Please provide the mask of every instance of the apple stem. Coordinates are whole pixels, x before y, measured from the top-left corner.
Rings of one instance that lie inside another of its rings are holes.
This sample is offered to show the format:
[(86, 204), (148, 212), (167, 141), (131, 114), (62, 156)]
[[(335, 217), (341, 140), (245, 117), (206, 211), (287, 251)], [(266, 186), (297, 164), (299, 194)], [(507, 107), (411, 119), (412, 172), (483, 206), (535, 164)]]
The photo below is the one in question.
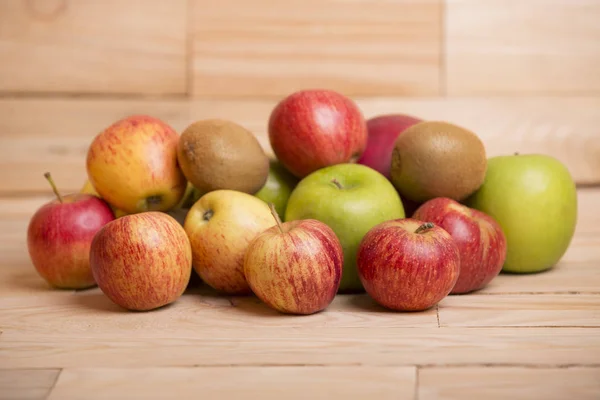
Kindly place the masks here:
[(426, 230), (434, 227), (434, 224), (430, 222), (426, 222), (417, 228), (415, 232), (417, 234), (421, 233)]
[(57, 188), (55, 183), (49, 172), (45, 172), (44, 176), (49, 182), (51, 186), (54, 193), (58, 199), (60, 203), (63, 203), (63, 199), (60, 193)]
[(515, 156), (518, 156), (519, 154), (518, 150), (517, 152), (514, 153)]
[(335, 178), (334, 177), (331, 181), (332, 183), (336, 185), (338, 189), (343, 189), (343, 187), (339, 181)]
[(274, 218), (280, 231), (282, 234), (285, 233), (282, 226), (282, 222), (276, 210), (274, 203), (269, 203), (269, 207)]

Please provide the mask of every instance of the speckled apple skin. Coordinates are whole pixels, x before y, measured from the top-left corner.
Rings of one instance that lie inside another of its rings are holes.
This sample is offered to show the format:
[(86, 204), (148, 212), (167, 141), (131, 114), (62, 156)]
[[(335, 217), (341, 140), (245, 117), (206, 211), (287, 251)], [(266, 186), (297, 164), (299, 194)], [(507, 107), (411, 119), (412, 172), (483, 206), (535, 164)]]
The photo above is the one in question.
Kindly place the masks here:
[(343, 265), (343, 250), (340, 242), (332, 229), (322, 222), (312, 219), (287, 222), (282, 225), (283, 233), (275, 226), (262, 233), (250, 244), (245, 257), (244, 272), (247, 280), (254, 293), (266, 304), (277, 311), (288, 314), (312, 314), (325, 310), (334, 299), (340, 284)]
[(364, 237), (359, 248), (357, 259), (359, 275), (367, 293), (380, 305), (396, 311), (424, 311), (436, 305), (449, 294), (456, 283), (460, 273), (460, 256), (458, 248), (450, 234), (440, 227), (434, 226), (420, 233), (414, 233), (425, 222), (409, 218), (383, 222), (371, 229)]
[[(225, 294), (234, 295), (247, 295), (252, 293), (244, 275), (243, 268), (244, 256), (250, 242), (258, 235), (276, 223), (267, 204), (254, 196), (243, 192), (222, 189), (209, 192), (200, 198), (190, 209), (184, 221), (184, 227), (191, 242), (193, 257), (193, 267), (204, 282), (216, 290)], [(208, 220), (204, 217), (208, 211), (212, 213)]]
[(95, 234), (105, 225), (115, 218), (109, 206), (102, 200), (94, 196), (86, 194), (71, 194), (63, 197), (64, 204), (60, 204), (59, 200), (53, 200), (39, 208), (32, 217), (28, 226), (27, 239), (28, 251), (33, 265), (42, 278), (52, 286), (61, 289), (85, 289), (96, 285), (90, 266), (89, 257), (91, 244)]
[(418, 208), (412, 218), (434, 223), (450, 233), (459, 248), (461, 263), (461, 271), (457, 282), (450, 294), (464, 294), (479, 290), (488, 285), (500, 272), (505, 261), (507, 248), (505, 236), (499, 224), (491, 217), (484, 213), (461, 204), (452, 199), (440, 197), (427, 201)]
[[(178, 204), (186, 189), (187, 181), (177, 162), (177, 147), (179, 136), (177, 132), (163, 121), (147, 115), (132, 115), (116, 122), (97, 135), (89, 146), (86, 162), (87, 171), (90, 182), (100, 196), (113, 206), (128, 214), (147, 211), (166, 211)], [(148, 206), (146, 199), (152, 196), (161, 196), (161, 203)]]
[(183, 228), (173, 217), (161, 212), (145, 212), (121, 217), (108, 224), (98, 232), (92, 243), (90, 254), (90, 262), (95, 279), (103, 293), (115, 303), (126, 309), (136, 311), (149, 311), (173, 303), (183, 294), (190, 279), (192, 268), (192, 256), (190, 242)]

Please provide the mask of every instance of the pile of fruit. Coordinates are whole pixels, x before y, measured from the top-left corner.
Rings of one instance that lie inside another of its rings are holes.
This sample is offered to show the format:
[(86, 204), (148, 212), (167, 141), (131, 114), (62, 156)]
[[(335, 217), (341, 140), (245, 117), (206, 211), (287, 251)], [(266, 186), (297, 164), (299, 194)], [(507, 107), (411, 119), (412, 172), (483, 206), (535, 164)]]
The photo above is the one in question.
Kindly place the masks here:
[(332, 90), (302, 90), (285, 97), (274, 107), (268, 122), (268, 135), (274, 156), (269, 158), (253, 133), (233, 121), (218, 119), (195, 121), (180, 134), (166, 123), (148, 115), (134, 115), (115, 122), (95, 137), (88, 149), (86, 165), (88, 179), (80, 192), (61, 196), (50, 175), (46, 175), (58, 198), (42, 206), (32, 217), (27, 233), (29, 254), (38, 273), (53, 287), (75, 289), (98, 286), (111, 301), (129, 310), (152, 310), (177, 301), (195, 276), (223, 295), (256, 295), (262, 302), (283, 313), (309, 314), (325, 310), (337, 294), (366, 292), (380, 305), (397, 311), (428, 310), (450, 294), (468, 294), (486, 287), (500, 272), (529, 273), (548, 270), (564, 256), (573, 236), (577, 218), (577, 196), (574, 182), (566, 167), (556, 158), (542, 154), (510, 154), (488, 157), (483, 143), (475, 133), (449, 122), (430, 121), (402, 114), (382, 115), (366, 120), (354, 100)]

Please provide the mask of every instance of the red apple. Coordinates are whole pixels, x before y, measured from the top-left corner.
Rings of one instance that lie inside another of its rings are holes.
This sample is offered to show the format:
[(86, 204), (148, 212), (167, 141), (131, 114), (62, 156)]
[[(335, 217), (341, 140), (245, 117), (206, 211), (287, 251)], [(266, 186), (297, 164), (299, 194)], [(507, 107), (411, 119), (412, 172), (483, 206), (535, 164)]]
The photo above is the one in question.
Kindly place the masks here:
[(89, 263), (89, 256), (90, 248), (94, 235), (106, 224), (115, 218), (108, 204), (103, 200), (90, 194), (76, 193), (61, 196), (49, 173), (44, 174), (50, 183), (57, 198), (41, 206), (32, 217), (28, 225), (27, 238), (28, 251), (33, 265), (42, 278), (54, 287), (64, 289), (81, 289), (92, 287), (96, 285)]
[(341, 243), (331, 228), (324, 223), (313, 219), (298, 220), (281, 223), (275, 208), (271, 203), (271, 211), (278, 224), (266, 230), (255, 238), (249, 245), (244, 260), (244, 273), (247, 281), (255, 295), (273, 309), (289, 314), (311, 314), (324, 310), (333, 300), (340, 286), (343, 264), (343, 251)]
[(451, 293), (456, 294), (467, 293), (481, 289), (487, 285), (500, 273), (506, 257), (507, 245), (505, 236), (501, 227), (492, 217), (480, 211), (468, 207), (449, 198), (439, 197), (430, 200), (421, 205), (415, 212), (413, 217), (420, 220), (434, 223), (450, 233), (459, 248), (461, 263), (460, 274), (458, 280)]
[(389, 179), (390, 175), (391, 159), (395, 141), (398, 136), (406, 129), (422, 120), (413, 116), (401, 114), (385, 114), (367, 120), (368, 138), (366, 149), (357, 162), (370, 167), (381, 173)]
[(359, 276), (367, 293), (378, 303), (387, 308), (398, 311), (422, 311), (433, 307), (449, 294), (458, 279), (460, 268), (460, 257), (458, 247), (448, 232), (433, 224), (411, 218), (384, 221), (372, 228), (361, 241), (357, 257), (357, 263)]
[(367, 144), (367, 126), (361, 111), (351, 99), (339, 93), (329, 90), (302, 90), (289, 95), (276, 105), (271, 114), (268, 125), (270, 144), (277, 158), (285, 168), (298, 178), (303, 178), (315, 170), (328, 166), (357, 160), (364, 151)]
[(144, 311), (155, 309), (174, 302), (183, 294), (189, 282), (192, 269), (192, 254), (190, 242), (184, 229), (176, 219), (166, 213), (153, 211), (127, 215), (108, 223), (95, 235), (90, 252), (90, 264), (97, 283), (104, 294), (117, 305), (129, 310)]

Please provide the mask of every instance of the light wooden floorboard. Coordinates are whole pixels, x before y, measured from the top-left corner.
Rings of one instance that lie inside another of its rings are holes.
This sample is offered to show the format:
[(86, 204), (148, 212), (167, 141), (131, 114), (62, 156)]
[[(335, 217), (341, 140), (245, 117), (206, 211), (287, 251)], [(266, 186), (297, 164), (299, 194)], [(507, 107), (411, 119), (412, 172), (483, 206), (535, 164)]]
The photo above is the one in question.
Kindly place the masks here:
[[(0, 400), (45, 400), (57, 379), (59, 373), (59, 369), (16, 369), (14, 370), (0, 370)], [(0, 368), (2, 368), (2, 362), (0, 358)], [(0, 337), (0, 348), (2, 342)]]
[(477, 293), (480, 294), (486, 294), (555, 293), (561, 293), (565, 294), (574, 293), (600, 293), (600, 261), (594, 260), (593, 261), (575, 262), (560, 262), (553, 268), (542, 273), (521, 275), (501, 273), (487, 286)]
[(113, 399), (125, 397), (133, 399), (164, 399), (174, 396), (178, 399), (217, 399), (221, 400), (247, 398), (252, 399), (283, 399), (363, 399), (371, 395), (382, 400), (406, 400), (414, 398), (416, 369), (412, 367), (387, 368), (379, 367), (261, 367), (207, 368), (194, 368), (86, 369), (64, 369), (48, 400), (61, 400), (80, 399), (83, 392), (87, 400)]
[(253, 366), (276, 365), (367, 365), (386, 366), (482, 364), (489, 365), (598, 365), (600, 358), (600, 336), (595, 328), (369, 328), (303, 328), (289, 328), (244, 326), (236, 329), (212, 328), (212, 320), (197, 312), (193, 317), (197, 327), (193, 332), (176, 326), (155, 326), (150, 330), (125, 319), (132, 319), (132, 314), (123, 314), (121, 318), (98, 318), (96, 323), (97, 335), (84, 334), (88, 327), (83, 324), (77, 330), (59, 335), (52, 334), (54, 327), (49, 327), (46, 333), (26, 333), (22, 331), (6, 331), (1, 336), (0, 359), (4, 360), (2, 368), (114, 367), (181, 366), (221, 366), (238, 365)]
[(516, 295), (474, 295), (448, 296), (439, 305), (439, 320), (442, 327), (449, 326), (482, 327), (529, 326), (566, 327), (570, 326), (593, 327), (600, 327), (600, 295), (578, 295), (552, 294)]
[(418, 400), (456, 400), (468, 398), (494, 400), (529, 400), (533, 399), (556, 400), (574, 399), (581, 400), (597, 400), (600, 396), (600, 368), (533, 368), (511, 367), (464, 367), (459, 368), (425, 368), (418, 371), (419, 377)]

